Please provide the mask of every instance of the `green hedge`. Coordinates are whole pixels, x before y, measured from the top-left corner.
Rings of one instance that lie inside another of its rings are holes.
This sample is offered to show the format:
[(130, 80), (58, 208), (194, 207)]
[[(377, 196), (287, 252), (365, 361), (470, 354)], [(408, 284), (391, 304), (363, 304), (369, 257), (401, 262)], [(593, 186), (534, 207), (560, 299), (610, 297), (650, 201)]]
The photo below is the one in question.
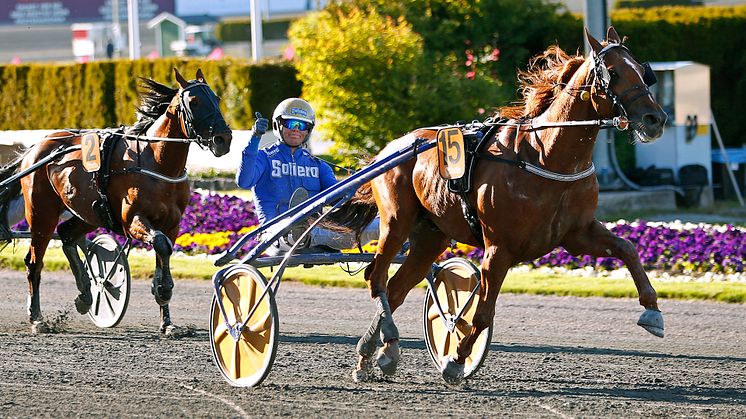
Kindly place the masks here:
[(146, 77), (174, 87), (173, 67), (177, 68), (188, 79), (193, 79), (197, 69), (201, 68), (213, 90), (222, 98), (221, 108), (228, 123), (235, 129), (248, 129), (253, 123), (253, 112), (258, 111), (267, 116), (282, 99), (301, 95), (301, 85), (296, 76), (295, 68), (289, 64), (268, 62), (254, 65), (244, 60), (224, 60), (216, 61), (172, 58), (157, 60), (128, 60), (106, 61), (82, 64), (40, 64), (0, 66), (0, 111), (4, 116), (0, 121), (0, 130), (73, 128), (98, 128), (132, 124), (136, 120), (135, 108), (138, 104), (138, 77)]
[[(216, 27), (216, 38), (222, 42), (247, 42), (251, 40), (251, 25), (250, 20), (244, 19), (240, 20), (232, 20), (219, 23)], [(274, 22), (263, 22), (262, 27), (262, 35), (264, 39), (276, 40), (277, 39), (287, 39), (287, 33), (290, 25), (290, 21), (276, 21)]]
[(626, 8), (645, 8), (665, 6), (701, 6), (704, 2), (700, 0), (619, 0), (615, 2), (615, 8), (619, 9)]
[(611, 19), (619, 34), (629, 36), (627, 44), (636, 56), (642, 61), (668, 61), (689, 60), (710, 65), (711, 105), (726, 146), (739, 146), (746, 142), (746, 121), (742, 116), (742, 102), (746, 94), (746, 78), (742, 77), (746, 65), (746, 56), (743, 52), (746, 44), (746, 6), (730, 7), (665, 7), (645, 9), (622, 9), (612, 13)]

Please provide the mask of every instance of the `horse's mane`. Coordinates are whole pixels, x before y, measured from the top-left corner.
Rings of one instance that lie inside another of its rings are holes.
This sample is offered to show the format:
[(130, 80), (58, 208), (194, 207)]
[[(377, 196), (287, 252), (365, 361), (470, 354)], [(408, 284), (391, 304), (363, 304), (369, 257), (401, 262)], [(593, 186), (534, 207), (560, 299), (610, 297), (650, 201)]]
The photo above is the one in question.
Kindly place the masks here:
[(137, 122), (127, 130), (128, 134), (137, 135), (144, 134), (160, 115), (165, 113), (173, 97), (177, 94), (178, 90), (166, 86), (151, 79), (140, 77), (140, 88), (139, 92), (140, 98), (140, 106), (137, 107)]
[(530, 60), (527, 70), (518, 72), (519, 89), (521, 99), (513, 106), (507, 106), (499, 109), (499, 117), (514, 119), (523, 118), (533, 118), (544, 112), (569, 81), (581, 65), (585, 62), (585, 57), (578, 55), (568, 55), (558, 46), (554, 45)]

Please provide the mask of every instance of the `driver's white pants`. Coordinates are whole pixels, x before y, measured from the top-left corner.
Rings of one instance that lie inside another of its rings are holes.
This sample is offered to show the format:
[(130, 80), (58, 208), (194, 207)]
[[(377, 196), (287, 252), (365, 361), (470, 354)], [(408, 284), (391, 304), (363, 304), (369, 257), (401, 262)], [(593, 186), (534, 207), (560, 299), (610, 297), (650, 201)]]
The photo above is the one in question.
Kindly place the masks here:
[[(357, 242), (354, 234), (342, 233), (323, 228), (318, 227), (311, 230), (309, 243), (301, 248), (324, 246), (329, 248), (338, 250), (351, 249), (357, 247)], [(379, 225), (380, 221), (377, 216), (361, 233), (360, 244), (364, 245), (373, 240), (377, 240), (379, 235)], [(281, 237), (264, 252), (271, 256), (276, 256), (288, 252), (294, 242), (289, 242), (285, 236)], [(270, 234), (269, 229), (267, 234)]]

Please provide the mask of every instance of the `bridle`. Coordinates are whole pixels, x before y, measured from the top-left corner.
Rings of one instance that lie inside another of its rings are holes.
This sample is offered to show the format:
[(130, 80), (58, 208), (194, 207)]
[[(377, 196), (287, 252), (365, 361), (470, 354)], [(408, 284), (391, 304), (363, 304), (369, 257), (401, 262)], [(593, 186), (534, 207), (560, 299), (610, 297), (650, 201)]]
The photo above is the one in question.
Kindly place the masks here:
[[(181, 115), (180, 120), (183, 131), (187, 138), (197, 143), (201, 148), (205, 149), (209, 147), (211, 142), (214, 142), (214, 134), (215, 123), (220, 116), (219, 104), (216, 96), (206, 83), (195, 81), (185, 87), (181, 88), (178, 93), (179, 100), (177, 107), (177, 112)], [(200, 96), (202, 98), (207, 98), (212, 107), (210, 112), (205, 113), (195, 120), (194, 114), (190, 106), (190, 96)], [(197, 128), (204, 124), (207, 124), (209, 128), (209, 134), (207, 138), (202, 138), (199, 134)], [(201, 93), (198, 95), (192, 93)]]
[(611, 75), (603, 58), (612, 50), (618, 48), (622, 49), (632, 56), (627, 47), (620, 43), (609, 43), (596, 54), (595, 50), (592, 54), (592, 59), (594, 80), (591, 86), (595, 87), (598, 95), (599, 91), (606, 96), (612, 101), (612, 108), (617, 111), (615, 116), (627, 118), (628, 116), (624, 103), (629, 106), (639, 99), (648, 96), (653, 99), (649, 88), (657, 82), (657, 78), (649, 63), (646, 62), (641, 64), (644, 70), (643, 74), (641, 79), (642, 83), (638, 83), (628, 88), (619, 94), (615, 93), (610, 87), (611, 81)]

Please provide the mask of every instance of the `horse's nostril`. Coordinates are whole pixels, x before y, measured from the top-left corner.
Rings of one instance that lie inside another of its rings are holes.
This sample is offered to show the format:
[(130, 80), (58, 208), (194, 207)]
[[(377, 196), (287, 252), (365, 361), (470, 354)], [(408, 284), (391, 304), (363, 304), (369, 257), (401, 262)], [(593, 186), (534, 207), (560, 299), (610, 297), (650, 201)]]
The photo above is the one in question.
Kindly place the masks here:
[(645, 125), (650, 126), (658, 126), (662, 124), (662, 120), (658, 115), (651, 113), (647, 114), (645, 114), (642, 119), (642, 121)]

